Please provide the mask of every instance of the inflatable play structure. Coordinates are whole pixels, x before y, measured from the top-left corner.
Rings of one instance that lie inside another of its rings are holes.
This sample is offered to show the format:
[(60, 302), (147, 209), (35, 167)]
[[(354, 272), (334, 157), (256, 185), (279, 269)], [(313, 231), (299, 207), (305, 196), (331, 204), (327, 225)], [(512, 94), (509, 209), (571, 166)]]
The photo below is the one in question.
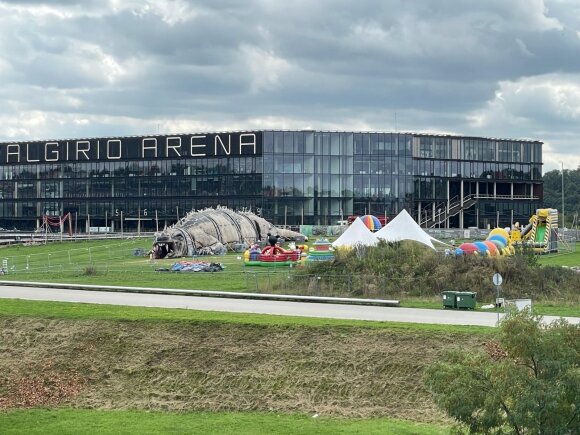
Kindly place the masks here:
[(536, 253), (542, 253), (558, 252), (558, 209), (537, 209), (535, 214), (531, 217), (528, 224), (523, 229), (519, 230), (519, 224), (516, 224), (511, 234), (512, 242), (516, 244), (525, 244), (532, 247)]
[(219, 207), (189, 212), (174, 225), (156, 234), (153, 244), (152, 255), (154, 259), (173, 258), (196, 255), (225, 255), (228, 249), (232, 249), (239, 244), (251, 245), (263, 239), (267, 233), (274, 233), (286, 240), (304, 240), (304, 235), (285, 229), (278, 228), (264, 219), (250, 212), (235, 211), (224, 207)]
[(331, 248), (331, 244), (326, 238), (322, 238), (314, 242), (312, 247), (310, 250), (306, 259), (307, 262), (318, 261), (328, 261), (334, 259), (334, 254)]
[(269, 245), (261, 249), (258, 245), (254, 245), (244, 253), (244, 264), (247, 266), (264, 266), (269, 267), (294, 265), (300, 261), (301, 257), (301, 249), (284, 249), (278, 245), (278, 235), (268, 234), (268, 241)]
[(540, 254), (554, 252), (558, 252), (558, 213), (557, 209), (538, 209), (534, 215), (530, 219), (528, 224), (522, 230), (517, 222), (512, 229), (497, 228), (491, 231), (489, 235), (485, 241), (480, 241), (464, 243), (456, 249), (456, 255), (469, 255), (473, 254), (494, 256), (497, 255), (512, 255), (515, 251), (515, 247), (524, 245), (532, 247), (536, 253)]
[(466, 242), (460, 245), (455, 251), (455, 255), (480, 255), (489, 256), (512, 255), (516, 252), (509, 233), (506, 229), (500, 228), (494, 228), (489, 234), (486, 240), (482, 241)]

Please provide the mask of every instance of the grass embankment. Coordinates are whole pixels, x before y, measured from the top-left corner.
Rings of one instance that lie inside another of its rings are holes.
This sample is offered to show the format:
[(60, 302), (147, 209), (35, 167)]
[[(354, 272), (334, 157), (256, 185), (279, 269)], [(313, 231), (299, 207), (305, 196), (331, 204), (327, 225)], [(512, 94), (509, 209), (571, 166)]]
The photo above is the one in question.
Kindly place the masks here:
[[(96, 410), (169, 411), (184, 412), (219, 411), (206, 419), (208, 429), (216, 421), (239, 418), (221, 414), (227, 411), (294, 413), (329, 417), (328, 428), (342, 425), (344, 421), (335, 418), (394, 418), (439, 425), (447, 422), (436, 408), (421, 381), (424, 367), (450, 347), (476, 348), (489, 339), (492, 329), (455, 327), (414, 329), (406, 325), (391, 325), (386, 323), (333, 321), (318, 319), (290, 319), (273, 316), (239, 316), (244, 321), (237, 321), (225, 314), (129, 307), (98, 307), (90, 305), (5, 300), (0, 302), (0, 406), (9, 409), (32, 406), (87, 408)], [(305, 430), (318, 430), (317, 422), (298, 416), (282, 416), (278, 421), (272, 415), (250, 414), (239, 419), (248, 419), (249, 428), (259, 429), (261, 423), (286, 425), (303, 424)], [(0, 414), (0, 419), (13, 423), (17, 418), (52, 419), (43, 410)], [(354, 430), (378, 430), (391, 424), (388, 420), (366, 421), (346, 422)], [(78, 421), (99, 419), (101, 414), (81, 410)], [(56, 410), (57, 422), (70, 417), (77, 410)], [(94, 307), (102, 312), (91, 313)], [(46, 315), (37, 314), (43, 308)]]

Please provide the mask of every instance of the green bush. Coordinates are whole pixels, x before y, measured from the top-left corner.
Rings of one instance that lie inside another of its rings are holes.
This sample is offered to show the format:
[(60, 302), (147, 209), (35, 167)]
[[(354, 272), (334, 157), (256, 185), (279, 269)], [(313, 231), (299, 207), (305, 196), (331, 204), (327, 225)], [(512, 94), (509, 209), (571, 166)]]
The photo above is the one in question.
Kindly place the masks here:
[(351, 250), (337, 250), (333, 261), (308, 263), (293, 275), (290, 285), (303, 281), (307, 276), (317, 276), (317, 287), (320, 292), (330, 292), (344, 296), (368, 296), (372, 294), (377, 297), (406, 296), (437, 297), (443, 290), (473, 291), (478, 293), (478, 300), (494, 300), (496, 291), (491, 279), (494, 273), (499, 272), (503, 275), (502, 295), (507, 298), (531, 297), (536, 300), (565, 298), (572, 302), (580, 302), (580, 275), (566, 268), (550, 266), (538, 266), (536, 258), (523, 251), (514, 256), (504, 257), (463, 256), (459, 257), (446, 256), (413, 242), (403, 242), (392, 244), (382, 242), (375, 247), (356, 248)]
[(90, 266), (86, 266), (83, 272), (83, 275), (86, 276), (93, 276), (98, 274), (98, 271), (96, 267), (92, 265), (88, 265)]
[(431, 391), (438, 406), (472, 433), (559, 434), (580, 433), (580, 420), (578, 413), (580, 390), (580, 376), (578, 354), (580, 350), (580, 328), (561, 320), (545, 325), (540, 317), (532, 315), (529, 311), (509, 314), (501, 323), (496, 339), (486, 343), (484, 349), (477, 351), (452, 350), (440, 360), (429, 366), (425, 373), (425, 383)]

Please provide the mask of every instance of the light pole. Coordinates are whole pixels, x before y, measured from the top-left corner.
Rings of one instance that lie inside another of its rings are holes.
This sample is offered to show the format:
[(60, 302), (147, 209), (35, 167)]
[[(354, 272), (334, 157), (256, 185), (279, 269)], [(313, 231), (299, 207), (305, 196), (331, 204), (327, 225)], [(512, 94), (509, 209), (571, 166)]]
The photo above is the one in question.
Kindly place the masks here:
[(564, 168), (563, 161), (561, 162), (562, 172), (561, 182), (562, 180), (562, 228), (565, 228), (565, 222), (564, 203)]

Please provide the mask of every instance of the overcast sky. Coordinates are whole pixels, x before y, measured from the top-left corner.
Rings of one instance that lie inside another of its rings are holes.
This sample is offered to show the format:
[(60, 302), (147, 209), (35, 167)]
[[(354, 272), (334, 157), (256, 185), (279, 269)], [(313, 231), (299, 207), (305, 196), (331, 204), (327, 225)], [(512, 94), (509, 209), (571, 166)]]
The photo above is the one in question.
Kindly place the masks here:
[(157, 0), (0, 0), (0, 140), (48, 139), (254, 129), (302, 129), (402, 131), (459, 134), (506, 138), (529, 138), (544, 141), (544, 170), (580, 166), (580, 0), (244, 0), (171, 1)]

